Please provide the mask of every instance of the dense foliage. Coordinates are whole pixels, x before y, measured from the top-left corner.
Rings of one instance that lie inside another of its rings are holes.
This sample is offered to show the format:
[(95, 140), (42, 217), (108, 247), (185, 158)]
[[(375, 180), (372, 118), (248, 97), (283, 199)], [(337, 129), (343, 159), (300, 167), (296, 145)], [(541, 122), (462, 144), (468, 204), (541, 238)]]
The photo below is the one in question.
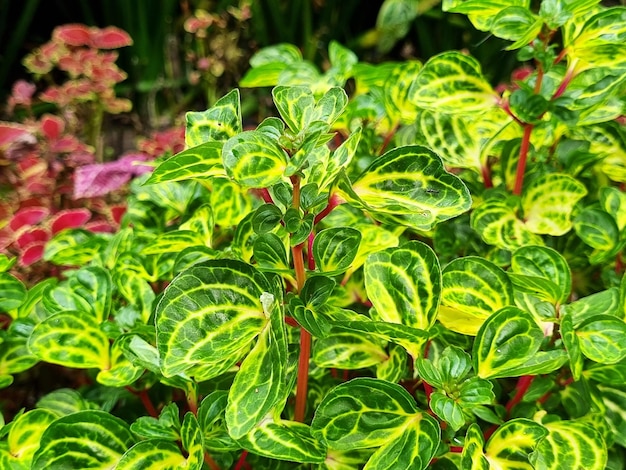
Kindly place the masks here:
[(155, 171), (133, 179), (126, 212), (115, 234), (63, 229), (45, 244), (44, 259), (64, 269), (62, 279), (50, 278), (29, 288), (9, 272), (15, 260), (2, 256), (0, 308), (5, 312), (0, 336), (0, 384), (9, 391), (15, 378), (42, 362), (78, 370), (75, 389), (58, 389), (39, 398), (34, 409), (20, 411), (0, 429), (0, 463), (3, 468), (135, 468), (508, 469), (623, 468), (626, 463), (626, 290), (622, 254), (626, 239), (626, 133), (623, 122), (626, 69), (626, 7), (601, 7), (597, 1), (544, 0), (536, 11), (526, 2), (445, 1), (443, 10), (467, 15), (476, 28), (508, 41), (522, 65), (508, 83), (493, 89), (475, 58), (458, 50), (441, 53), (424, 62), (367, 64), (335, 41), (328, 48), (329, 67), (320, 72), (293, 45), (281, 44), (258, 51), (240, 87), (269, 88), (276, 113), (249, 129), (243, 126), (239, 89), (230, 91), (206, 111), (186, 113), (185, 151), (158, 159)]

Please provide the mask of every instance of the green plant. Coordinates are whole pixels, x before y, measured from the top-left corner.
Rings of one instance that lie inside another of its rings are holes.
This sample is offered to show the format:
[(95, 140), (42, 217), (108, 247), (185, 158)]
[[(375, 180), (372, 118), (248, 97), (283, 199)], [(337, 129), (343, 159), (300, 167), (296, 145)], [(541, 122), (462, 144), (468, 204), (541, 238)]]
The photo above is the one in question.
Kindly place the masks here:
[[(0, 346), (0, 372), (4, 385), (39, 361), (88, 371), (73, 378), (82, 390), (62, 390), (42, 396), (36, 408), (19, 414), (0, 430), (0, 459), (6, 467), (155, 468), (311, 468), (330, 469), (623, 468), (625, 461), (626, 287), (622, 257), (626, 234), (624, 98), (626, 7), (599, 7), (596, 2), (544, 0), (539, 8), (474, 1), (443, 3), (444, 9), (468, 15), (476, 27), (511, 41), (525, 67), (496, 92), (487, 82), (476, 59), (452, 50), (422, 62), (365, 65), (337, 42), (329, 45), (330, 68), (321, 72), (305, 61), (294, 46), (281, 45), (259, 51), (242, 83), (247, 86), (274, 86), (271, 97), (280, 117), (267, 117), (253, 130), (243, 130), (238, 90), (231, 91), (205, 112), (187, 113), (186, 150), (163, 160), (151, 175), (135, 180), (122, 230), (111, 236), (62, 231), (46, 247), (45, 258), (60, 265), (83, 266), (28, 290), (8, 272), (13, 261), (3, 258), (1, 309), (6, 311)], [(349, 97), (343, 88), (348, 78), (355, 80), (355, 93)]]

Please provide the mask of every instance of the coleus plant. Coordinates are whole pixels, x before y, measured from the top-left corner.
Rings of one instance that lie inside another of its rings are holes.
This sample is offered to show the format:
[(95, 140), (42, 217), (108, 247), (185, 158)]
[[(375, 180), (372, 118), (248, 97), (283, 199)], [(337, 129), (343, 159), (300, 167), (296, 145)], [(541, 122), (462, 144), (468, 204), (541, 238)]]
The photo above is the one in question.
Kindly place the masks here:
[[(28, 290), (8, 272), (13, 261), (2, 258), (0, 307), (6, 312), (0, 346), (0, 376), (8, 391), (14, 375), (41, 361), (89, 371), (81, 378), (82, 390), (60, 389), (42, 397), (34, 409), (20, 412), (0, 430), (0, 462), (8, 468), (132, 468), (509, 469), (624, 468), (626, 439), (626, 285), (621, 258), (626, 236), (623, 114), (625, 7), (603, 8), (595, 2), (544, 0), (536, 12), (524, 3), (444, 2), (444, 10), (467, 14), (477, 28), (511, 41), (521, 61), (532, 63), (508, 86), (493, 89), (472, 56), (448, 51), (422, 63), (367, 65), (339, 44), (330, 44), (330, 69), (319, 73), (288, 44), (259, 51), (244, 86), (270, 86), (278, 116), (265, 118), (255, 129), (243, 131), (238, 90), (231, 91), (206, 112), (187, 114), (186, 150), (166, 159), (148, 176), (135, 180), (123, 229), (113, 235), (90, 235), (80, 230), (60, 232), (46, 247), (45, 258), (60, 265), (83, 266)], [(356, 93), (349, 98), (342, 86), (350, 76), (356, 81)]]

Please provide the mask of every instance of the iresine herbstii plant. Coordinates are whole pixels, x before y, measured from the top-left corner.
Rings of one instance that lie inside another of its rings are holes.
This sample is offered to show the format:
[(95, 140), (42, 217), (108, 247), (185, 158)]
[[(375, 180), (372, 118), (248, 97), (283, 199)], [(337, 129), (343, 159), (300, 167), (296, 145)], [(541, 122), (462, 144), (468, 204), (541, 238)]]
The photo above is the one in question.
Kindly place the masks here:
[[(328, 71), (318, 72), (290, 45), (260, 50), (241, 86), (270, 86), (278, 117), (268, 117), (253, 130), (243, 131), (238, 90), (231, 91), (206, 112), (187, 114), (186, 150), (162, 161), (150, 176), (135, 181), (122, 229), (116, 235), (63, 231), (46, 245), (45, 259), (66, 266), (90, 265), (66, 272), (66, 281), (49, 280), (28, 290), (8, 272), (12, 261), (4, 258), (0, 306), (5, 312), (0, 347), (0, 378), (9, 391), (13, 376), (40, 361), (91, 371), (82, 376), (83, 391), (62, 389), (43, 396), (32, 411), (20, 412), (0, 430), (0, 462), (3, 468), (135, 468), (502, 469), (621, 469), (626, 464), (626, 288), (621, 257), (626, 238), (626, 139), (621, 120), (626, 72), (626, 7), (602, 8), (596, 2), (544, 0), (536, 13), (525, 4), (444, 1), (444, 9), (467, 14), (477, 28), (509, 40), (530, 67), (500, 93), (491, 88), (474, 58), (454, 51), (441, 54), (424, 63), (366, 65), (339, 44), (330, 44)], [(349, 98), (342, 86), (352, 76), (357, 91)]]

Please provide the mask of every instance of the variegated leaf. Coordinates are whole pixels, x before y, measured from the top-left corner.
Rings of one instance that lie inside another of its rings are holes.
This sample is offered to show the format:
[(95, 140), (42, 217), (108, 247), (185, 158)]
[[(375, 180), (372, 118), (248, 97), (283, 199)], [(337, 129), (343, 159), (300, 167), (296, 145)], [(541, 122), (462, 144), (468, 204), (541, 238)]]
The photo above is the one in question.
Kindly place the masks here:
[(114, 468), (122, 456), (135, 442), (127, 423), (109, 413), (102, 411), (87, 410), (74, 413), (63, 417), (55, 421), (46, 429), (41, 438), (40, 445), (33, 459), (33, 468), (56, 468), (105, 469)]
[(157, 346), (162, 360), (161, 369), (166, 378), (184, 372), (195, 366), (221, 366), (226, 358), (230, 360), (242, 357), (251, 343), (261, 332), (268, 321), (261, 300), (261, 295), (271, 289), (265, 277), (250, 265), (238, 261), (216, 260), (197, 265), (178, 275), (167, 287), (156, 309)]
[(369, 211), (376, 218), (402, 225), (428, 231), (439, 222), (460, 215), (471, 207), (471, 197), (467, 188), (459, 178), (445, 171), (440, 157), (424, 146), (407, 146), (394, 149), (373, 161), (350, 188), (345, 181), (339, 184), (339, 191), (346, 200)]
[(144, 184), (153, 184), (168, 181), (182, 181), (190, 179), (194, 179), (203, 180), (218, 176), (225, 177), (226, 173), (222, 163), (222, 152), (223, 142), (219, 142), (209, 141), (187, 149), (169, 158), (161, 163), (152, 173), (148, 179)]
[(422, 108), (451, 113), (468, 113), (480, 111), (495, 107), (498, 96), (482, 73), (480, 63), (474, 58), (456, 51), (448, 51), (435, 56), (428, 60), (418, 74), (411, 88), (412, 99)]
[(442, 304), (439, 309), (437, 318), (447, 328), (463, 334), (475, 335), (482, 324), (490, 315), (504, 307), (514, 304), (512, 284), (503, 270), (491, 262), (483, 258), (475, 257), (467, 257), (454, 260), (444, 268), (442, 276)]
[(185, 142), (188, 147), (195, 147), (206, 142), (214, 141), (223, 142), (236, 135), (242, 131), (242, 119), (241, 114), (239, 90), (234, 89), (218, 100), (209, 110), (202, 112), (188, 112), (186, 115), (186, 123)]
[(568, 232), (572, 228), (571, 215), (575, 204), (587, 194), (587, 190), (581, 182), (569, 175), (556, 173), (548, 173), (533, 180), (524, 190), (522, 197), (522, 206), (524, 213), (525, 225), (527, 229), (536, 234), (545, 234), (559, 236)]
[(491, 466), (495, 466), (496, 468), (524, 470), (534, 470), (535, 468), (529, 461), (529, 456), (539, 443), (548, 433), (547, 429), (537, 422), (523, 418), (517, 418), (506, 422), (498, 428), (488, 440), (485, 449), (485, 455)]
[(441, 294), (441, 273), (438, 260), (433, 250), (425, 244), (417, 241), (413, 241), (396, 248), (390, 248), (373, 254), (368, 257), (364, 267), (365, 283), (368, 297), (376, 309), (377, 315), (386, 322), (397, 323), (423, 330), (428, 330), (435, 322)]

